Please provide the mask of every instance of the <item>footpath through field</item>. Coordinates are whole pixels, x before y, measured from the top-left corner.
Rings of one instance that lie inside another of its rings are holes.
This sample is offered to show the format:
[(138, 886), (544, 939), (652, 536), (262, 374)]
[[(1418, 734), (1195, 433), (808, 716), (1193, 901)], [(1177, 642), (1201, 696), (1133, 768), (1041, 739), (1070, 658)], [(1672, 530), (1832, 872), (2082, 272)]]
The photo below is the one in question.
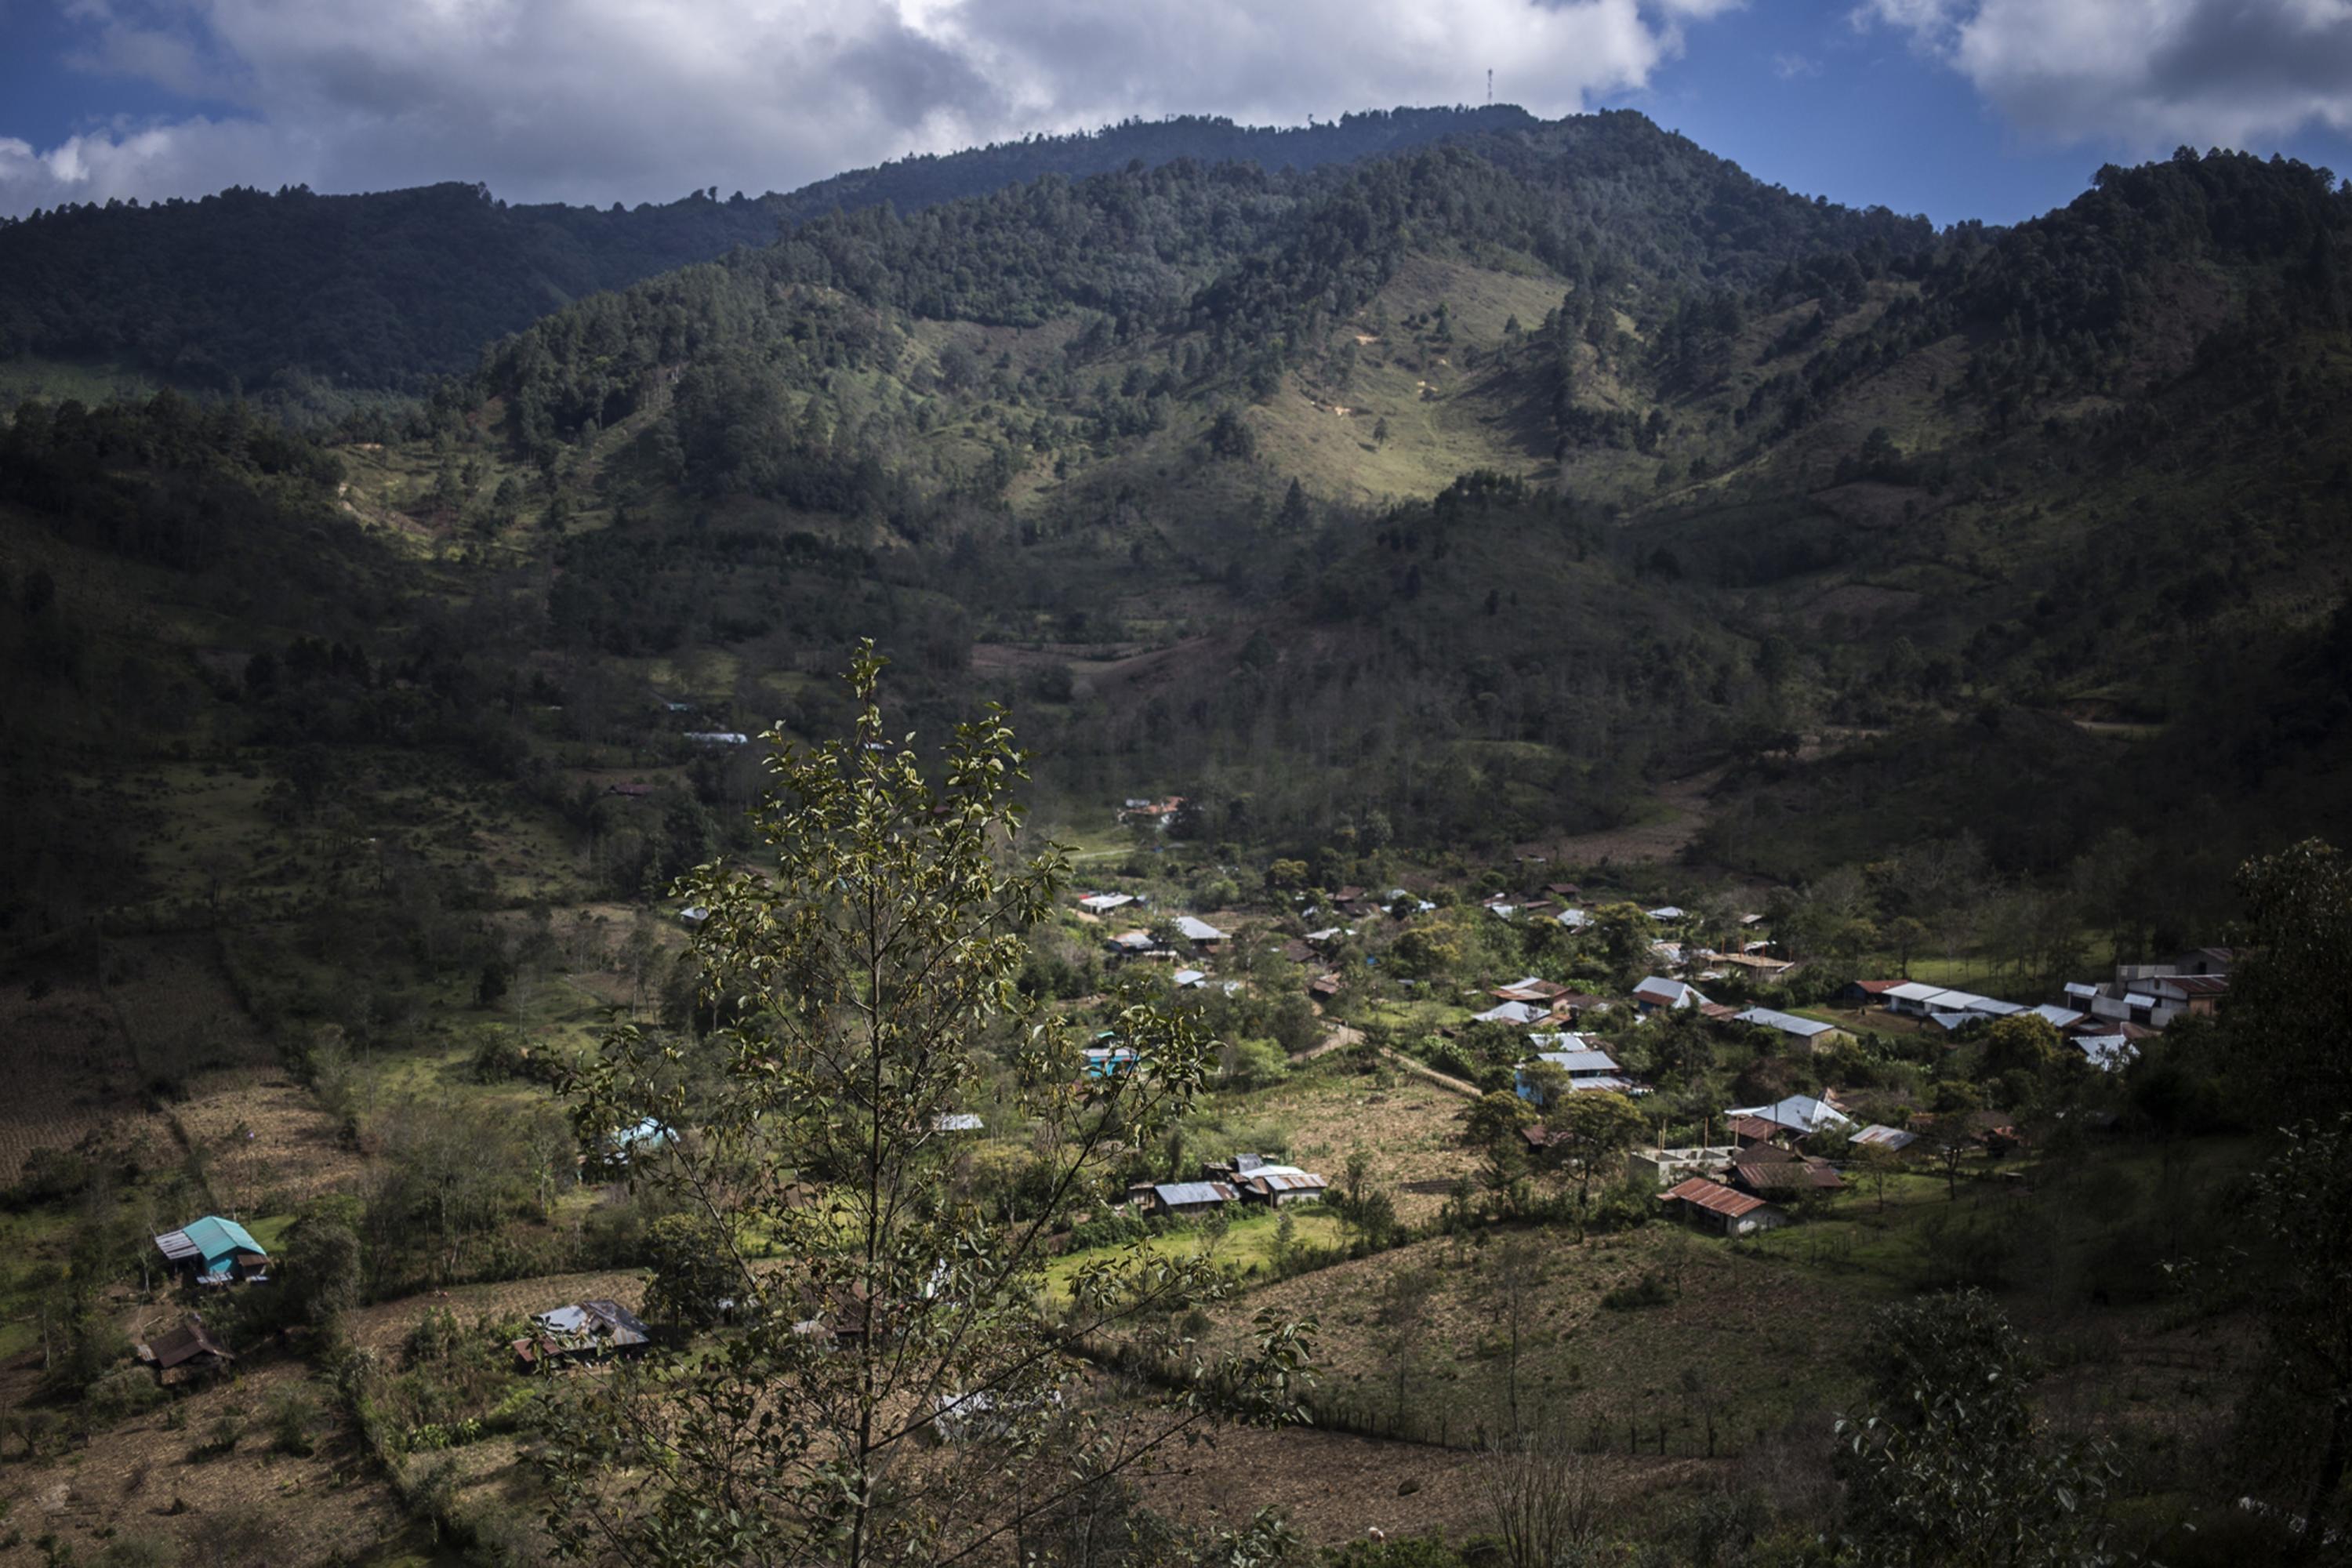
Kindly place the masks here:
[[(1408, 1072), (1451, 1092), (1475, 1099), (1481, 1093), (1475, 1086), (1462, 1079), (1444, 1074), (1412, 1058), (1391, 1047), (1381, 1047), (1381, 1054), (1393, 1064)], [(1363, 1037), (1360, 1030), (1349, 1026), (1339, 1025), (1322, 1041), (1294, 1059), (1307, 1061), (1360, 1043)]]

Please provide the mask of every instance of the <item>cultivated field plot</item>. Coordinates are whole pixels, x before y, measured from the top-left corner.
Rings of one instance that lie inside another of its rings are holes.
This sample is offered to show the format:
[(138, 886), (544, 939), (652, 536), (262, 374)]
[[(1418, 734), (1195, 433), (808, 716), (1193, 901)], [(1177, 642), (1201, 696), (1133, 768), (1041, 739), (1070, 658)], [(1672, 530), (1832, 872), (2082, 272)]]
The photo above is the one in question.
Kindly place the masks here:
[(588, 1300), (612, 1300), (635, 1311), (642, 1305), (646, 1276), (641, 1269), (537, 1277), (527, 1279), (455, 1287), (366, 1307), (352, 1314), (352, 1336), (360, 1346), (382, 1352), (396, 1349), (425, 1313), (437, 1309), (452, 1312), (463, 1327), (482, 1319), (503, 1322)]
[(237, 1213), (285, 1214), (325, 1192), (353, 1187), (362, 1169), (361, 1156), (342, 1144), (338, 1125), (303, 1088), (278, 1071), (242, 1068), (208, 1074), (193, 1086), (190, 1099), (172, 1108), (192, 1145), (203, 1154), (206, 1180), (218, 1205)]
[(59, 988), (34, 1000), (22, 986), (0, 992), (0, 1043), (5, 1043), (9, 1091), (0, 1098), (0, 1185), (18, 1180), (26, 1158), (36, 1148), (69, 1148), (103, 1128), (126, 1143), (145, 1143), (148, 1161), (169, 1158), (173, 1146), (168, 1126), (139, 1102), (137, 1073), (110, 1007), (95, 989)]
[[(1238, 1529), (1262, 1507), (1276, 1508), (1312, 1547), (1339, 1545), (1379, 1529), (1391, 1540), (1439, 1531), (1454, 1539), (1493, 1529), (1476, 1472), (1485, 1457), (1469, 1451), (1381, 1441), (1312, 1427), (1222, 1429), (1210, 1444), (1171, 1450), (1160, 1473), (1148, 1476), (1139, 1485), (1146, 1503), (1202, 1529)], [(1622, 1504), (1705, 1474), (1709, 1467), (1696, 1461), (1595, 1455), (1580, 1458), (1602, 1495)]]
[[(289, 1568), (352, 1561), (404, 1531), (398, 1503), (361, 1452), (356, 1436), (332, 1416), (332, 1390), (310, 1382), (299, 1363), (242, 1366), (240, 1373), (99, 1434), (66, 1463), (11, 1464), (0, 1469), (0, 1493), (22, 1543), (0, 1553), (0, 1564), (44, 1562), (33, 1541), (54, 1531), (79, 1562), (93, 1561), (112, 1538), (154, 1536), (177, 1542), (179, 1561)], [(301, 1458), (273, 1450), (269, 1418), (276, 1400), (299, 1385), (319, 1412), (312, 1428), (313, 1454)], [(233, 1451), (195, 1458), (194, 1451), (219, 1435), (218, 1422), (234, 1411), (244, 1426)]]
[(1458, 1116), (1468, 1101), (1423, 1080), (1391, 1073), (1385, 1083), (1378, 1077), (1355, 1075), (1336, 1066), (1318, 1068), (1247, 1100), (1251, 1115), (1280, 1122), (1287, 1131), (1290, 1161), (1339, 1183), (1350, 1153), (1360, 1149), (1370, 1161), (1370, 1182), (1391, 1190), (1400, 1218), (1409, 1223), (1424, 1222), (1438, 1211), (1455, 1179), (1474, 1173), (1478, 1156), (1463, 1143)]
[(105, 989), (141, 1072), (151, 1081), (185, 1082), (206, 1070), (273, 1065), (276, 1055), (243, 1007), (206, 945), (189, 940), (156, 942), (121, 953), (121, 973)]

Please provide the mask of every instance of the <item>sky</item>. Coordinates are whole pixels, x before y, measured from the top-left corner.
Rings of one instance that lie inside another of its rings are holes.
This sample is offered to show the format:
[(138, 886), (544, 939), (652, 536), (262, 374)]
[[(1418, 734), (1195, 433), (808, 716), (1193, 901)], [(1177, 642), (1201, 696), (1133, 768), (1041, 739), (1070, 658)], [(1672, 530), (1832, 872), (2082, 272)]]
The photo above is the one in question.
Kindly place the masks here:
[(1803, 193), (1953, 221), (2015, 222), (2071, 200), (2100, 165), (2167, 156), (2179, 145), (2238, 147), (2352, 171), (2352, 0), (0, 0), (0, 215), (71, 202), (197, 195), (232, 184), (350, 192), (463, 179), (513, 201), (663, 202), (698, 189), (780, 191), (904, 154), (1171, 113), (1220, 113), (1251, 123), (1297, 124), (1357, 109), (1483, 101), (1487, 92), (1548, 118), (1601, 107), (1637, 109), (1767, 180)]

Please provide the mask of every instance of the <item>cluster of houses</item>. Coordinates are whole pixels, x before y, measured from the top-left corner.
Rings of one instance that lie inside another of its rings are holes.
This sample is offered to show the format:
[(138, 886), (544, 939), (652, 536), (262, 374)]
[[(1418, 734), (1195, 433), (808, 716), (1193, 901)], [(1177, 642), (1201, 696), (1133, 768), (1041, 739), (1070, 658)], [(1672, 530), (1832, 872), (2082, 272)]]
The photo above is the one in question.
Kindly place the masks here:
[(1142, 1213), (1177, 1216), (1207, 1215), (1234, 1205), (1254, 1205), (1270, 1209), (1322, 1198), (1330, 1187), (1326, 1176), (1289, 1164), (1266, 1161), (1255, 1153), (1240, 1153), (1230, 1162), (1203, 1164), (1200, 1179), (1192, 1182), (1136, 1184), (1128, 1190), (1127, 1202)]
[(1730, 1109), (1726, 1113), (1728, 1143), (1638, 1150), (1627, 1155), (1628, 1177), (1659, 1188), (1659, 1204), (1668, 1214), (1727, 1236), (1743, 1236), (1790, 1223), (1790, 1204), (1803, 1197), (1844, 1190), (1845, 1179), (1831, 1161), (1803, 1152), (1805, 1142), (1825, 1131), (1845, 1132), (1856, 1128), (1853, 1120), (1830, 1098), (1793, 1095), (1769, 1105)]
[[(1179, 949), (1145, 929), (1138, 928), (1120, 932), (1106, 940), (1105, 948), (1113, 960), (1174, 961)], [(1184, 914), (1174, 919), (1175, 941), (1192, 954), (1205, 956), (1218, 952), (1231, 934), (1199, 918)], [(1125, 895), (1108, 895), (1121, 899)]]
[(2025, 1014), (2041, 1016), (2094, 1065), (2109, 1070), (2127, 1065), (2137, 1054), (2137, 1043), (2160, 1032), (2181, 1016), (2211, 1016), (2228, 990), (2232, 950), (2207, 946), (2158, 963), (2118, 966), (2115, 979), (2105, 984), (2068, 983), (2063, 988), (2063, 1001), (2028, 1005), (1917, 982), (1882, 980), (1855, 982), (1848, 998), (1953, 1033), (1986, 1021)]
[[(215, 1289), (269, 1281), (268, 1251), (236, 1221), (207, 1215), (181, 1228), (155, 1235), (152, 1241), (162, 1257), (164, 1276), (178, 1284), (197, 1289)], [(201, 1314), (189, 1311), (173, 1328), (132, 1347), (135, 1360), (155, 1372), (159, 1382), (168, 1386), (196, 1381), (231, 1367), (236, 1358), (207, 1328)]]

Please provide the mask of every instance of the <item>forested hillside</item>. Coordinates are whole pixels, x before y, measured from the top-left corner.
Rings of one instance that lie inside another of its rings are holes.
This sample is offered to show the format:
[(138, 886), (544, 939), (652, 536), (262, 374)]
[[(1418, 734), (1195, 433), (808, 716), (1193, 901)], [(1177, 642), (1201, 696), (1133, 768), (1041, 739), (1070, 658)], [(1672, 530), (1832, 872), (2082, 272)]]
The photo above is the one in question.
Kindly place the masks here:
[(787, 195), (719, 197), (716, 188), (666, 204), (603, 209), (550, 205), (509, 205), (484, 187), (458, 183), (354, 196), (235, 189), (194, 202), (68, 206), (0, 224), (0, 361), (18, 356), (127, 364), (192, 390), (258, 392), (278, 379), (317, 379), (337, 388), (420, 390), (434, 377), (469, 370), (481, 348), (571, 300), (753, 245), (825, 213), (878, 205), (906, 212), (1056, 173), (1077, 175), (1184, 159), (1304, 168), (1364, 157), (1475, 130), (1533, 123), (1521, 110), (1376, 111), (1307, 129), (1255, 128), (1202, 116), (1125, 123), (1093, 134), (1039, 137), (947, 155), (920, 156), (832, 177)]
[[(578, 300), (505, 342), (415, 411), (355, 417), (313, 502), (405, 559), (416, 603), (455, 591), (517, 612), (467, 657), (561, 711), (553, 734), (479, 744), (521, 763), (659, 729), (641, 693), (662, 686), (729, 726), (830, 721), (807, 679), (866, 632), (909, 660), (917, 710), (947, 712), (977, 689), (1013, 700), (1048, 758), (1039, 788), (1072, 802), (1181, 785), (1215, 834), (1305, 846), (1338, 834), (1481, 850), (1640, 826), (1668, 784), (1709, 818), (1692, 850), (1721, 867), (1792, 879), (1907, 839), (1976, 836), (2004, 874), (2057, 879), (2095, 854), (2197, 901), (2263, 834), (2255, 800), (2335, 820), (2337, 731), (2300, 718), (2324, 695), (2345, 586), (2352, 377), (2339, 257), (2352, 228), (2344, 192), (2303, 165), (2221, 154), (2107, 172), (2072, 206), (2012, 230), (1950, 229), (1780, 192), (1632, 113), (1539, 123), (1496, 116), (1370, 116), (1271, 140), (1296, 168), (1157, 157), (1234, 131), (1192, 121), (893, 167), (917, 197), (811, 216), (778, 242)], [(64, 412), (18, 420), (18, 504), (113, 551), (199, 541), (136, 521), (148, 447)], [(1137, 158), (1081, 179), (1061, 174), (906, 211), (967, 173), (1122, 147)], [(334, 639), (295, 605), (269, 619)], [(1996, 833), (1979, 825), (1986, 798), (2011, 800)], [(1460, 123), (1446, 145), (1383, 152)]]

